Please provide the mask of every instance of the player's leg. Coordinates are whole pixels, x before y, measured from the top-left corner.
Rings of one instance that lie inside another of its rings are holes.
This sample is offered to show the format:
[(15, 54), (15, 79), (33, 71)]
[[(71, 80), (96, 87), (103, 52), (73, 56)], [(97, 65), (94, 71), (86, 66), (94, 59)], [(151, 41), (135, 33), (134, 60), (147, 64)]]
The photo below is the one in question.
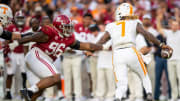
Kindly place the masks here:
[(23, 54), (19, 54), (19, 65), (21, 73), (22, 79), (22, 84), (23, 88), (26, 88), (26, 83), (27, 77), (25, 67), (24, 52)]
[(127, 68), (126, 64), (115, 64), (114, 67), (114, 73), (116, 81), (116, 85), (117, 85), (115, 97), (119, 99), (121, 100), (119, 101), (121, 101), (122, 98), (126, 93), (128, 86), (127, 70)]
[[(32, 95), (40, 91), (44, 90), (44, 89), (52, 86), (56, 84), (60, 81), (60, 75), (53, 64), (52, 63), (50, 59), (48, 59), (48, 57), (40, 50), (36, 48), (33, 48), (27, 55), (25, 61), (26, 59), (26, 62), (28, 66), (33, 73), (40, 78), (42, 78), (38, 83), (33, 85), (29, 88), (27, 89), (29, 90), (21, 90), (21, 95), (23, 92), (23, 96), (25, 96), (26, 98), (30, 95), (28, 95), (30, 92), (33, 93)], [(32, 97), (31, 95), (30, 97)], [(25, 93), (27, 94), (24, 94)]]
[(142, 83), (144, 87), (147, 94), (148, 94), (147, 99), (148, 101), (152, 101), (152, 87), (151, 82), (148, 75), (146, 66), (145, 65), (142, 59), (142, 58), (138, 52), (134, 47), (133, 49), (134, 53), (135, 53), (132, 58), (136, 59), (134, 60), (134, 64), (130, 64), (131, 69), (136, 72), (142, 81)]
[(122, 99), (122, 97), (126, 96), (126, 94), (128, 86), (128, 78), (127, 73), (128, 71), (127, 64), (129, 61), (129, 49), (116, 49), (118, 50), (114, 50), (113, 53), (112, 62), (114, 75), (117, 87), (115, 93), (115, 97), (119, 100), (121, 101)]
[(133, 72), (135, 71), (129, 70), (128, 73), (128, 82), (130, 94), (130, 98), (129, 96), (130, 100), (131, 101), (141, 100), (140, 101), (143, 99), (143, 89), (141, 81), (138, 75), (136, 74), (138, 73)]
[[(28, 69), (27, 70), (27, 80), (28, 80), (30, 85), (33, 85), (39, 82), (40, 80), (41, 79), (34, 74)], [(32, 98), (31, 101), (35, 101), (38, 96), (39, 98), (40, 94), (41, 96), (43, 91), (40, 91), (38, 92), (33, 95), (32, 94)]]
[[(56, 99), (60, 100), (64, 98), (64, 96), (62, 92), (62, 84), (61, 79), (59, 83), (57, 83), (57, 92)], [(54, 64), (59, 73), (61, 73), (61, 67), (62, 69), (61, 62), (61, 57), (58, 57), (53, 64)], [(61, 78), (61, 77), (60, 76), (60, 78)]]
[(12, 98), (11, 94), (11, 90), (13, 78), (16, 68), (16, 64), (15, 59), (14, 59), (10, 57), (14, 57), (13, 56), (12, 52), (9, 58), (10, 58), (10, 62), (9, 60), (6, 64), (7, 73), (6, 84), (6, 92), (5, 99), (11, 99)]
[(6, 90), (5, 88), (6, 92), (4, 99), (12, 99), (11, 92), (12, 81), (13, 75), (7, 75), (6, 82)]

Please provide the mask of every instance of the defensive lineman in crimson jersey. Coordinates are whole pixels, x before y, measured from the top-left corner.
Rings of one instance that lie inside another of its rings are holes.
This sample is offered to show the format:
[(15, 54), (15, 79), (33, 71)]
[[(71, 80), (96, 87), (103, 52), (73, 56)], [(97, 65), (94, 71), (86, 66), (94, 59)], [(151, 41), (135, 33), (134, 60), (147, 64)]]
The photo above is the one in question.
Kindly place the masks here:
[(53, 59), (53, 61), (63, 53), (66, 47), (70, 46), (75, 40), (75, 37), (73, 33), (71, 36), (67, 37), (64, 38), (63, 36), (59, 36), (56, 30), (52, 29), (54, 28), (50, 26), (44, 26), (44, 28), (43, 26), (41, 30), (44, 34), (48, 35), (49, 39), (48, 42), (44, 43), (38, 43), (33, 46), (33, 47), (37, 47), (39, 48)]
[(101, 50), (103, 46), (89, 43), (85, 43), (75, 40), (75, 38), (73, 34), (73, 25), (69, 17), (68, 17), (64, 15), (58, 15), (53, 21), (53, 26), (46, 26), (42, 27), (41, 32), (25, 37), (24, 37), (18, 41), (19, 44), (23, 44), (32, 41), (37, 43), (33, 46), (33, 47), (27, 54), (25, 58), (26, 63), (29, 71), (28, 73), (29, 81), (32, 86), (30, 88), (26, 89), (20, 91), (27, 101), (35, 101), (38, 96), (40, 96), (44, 89), (59, 83), (60, 79), (60, 75), (53, 64), (53, 61), (60, 55), (64, 52), (65, 48), (69, 46), (70, 47), (75, 49), (84, 50), (94, 51), (95, 50)]

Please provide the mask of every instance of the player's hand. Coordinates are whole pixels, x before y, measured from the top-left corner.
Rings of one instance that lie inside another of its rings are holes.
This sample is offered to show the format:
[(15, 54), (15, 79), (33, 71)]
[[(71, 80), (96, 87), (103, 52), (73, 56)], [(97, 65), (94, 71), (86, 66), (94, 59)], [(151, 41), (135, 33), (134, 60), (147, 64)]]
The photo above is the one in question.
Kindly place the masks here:
[(173, 52), (173, 49), (169, 46), (164, 44), (164, 45), (161, 46), (161, 49), (167, 49)]
[(13, 42), (9, 44), (9, 48), (12, 50), (15, 50), (13, 49), (19, 45), (19, 44), (16, 40), (14, 41)]
[(89, 51), (85, 51), (84, 54), (88, 57), (89, 56), (93, 56), (93, 53)]
[[(173, 49), (169, 46), (164, 44), (164, 45), (161, 46), (161, 49), (168, 52), (168, 57), (165, 56), (165, 58), (170, 58), (171, 57), (173, 53)], [(163, 56), (162, 55), (162, 57), (163, 57)]]

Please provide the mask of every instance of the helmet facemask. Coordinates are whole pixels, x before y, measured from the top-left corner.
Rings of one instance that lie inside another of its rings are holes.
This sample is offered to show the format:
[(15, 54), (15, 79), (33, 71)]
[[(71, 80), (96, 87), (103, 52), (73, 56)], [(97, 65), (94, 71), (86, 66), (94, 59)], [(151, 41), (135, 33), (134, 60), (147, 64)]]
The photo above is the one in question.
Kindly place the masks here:
[(15, 23), (19, 26), (23, 26), (25, 23), (25, 17), (23, 16), (19, 16), (15, 18)]
[(63, 35), (66, 37), (70, 37), (72, 34), (74, 30), (74, 27), (72, 23), (68, 24), (63, 24), (62, 27)]
[(0, 18), (0, 23), (1, 23), (3, 27), (5, 27), (12, 23), (12, 18), (9, 17), (4, 15), (1, 15)]

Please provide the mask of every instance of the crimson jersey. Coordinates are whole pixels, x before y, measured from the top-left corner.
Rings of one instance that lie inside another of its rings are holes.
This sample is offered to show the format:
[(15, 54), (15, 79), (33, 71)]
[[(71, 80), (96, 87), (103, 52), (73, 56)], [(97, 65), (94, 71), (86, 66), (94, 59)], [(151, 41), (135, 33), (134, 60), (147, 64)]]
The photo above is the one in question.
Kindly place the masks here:
[(71, 45), (75, 40), (74, 33), (72, 36), (63, 38), (60, 36), (59, 35), (57, 31), (50, 26), (45, 26), (43, 27), (42, 27), (41, 31), (45, 34), (49, 36), (49, 40), (47, 42), (43, 43), (37, 43), (33, 45), (33, 47), (37, 47), (39, 48), (48, 55), (54, 60), (62, 54), (66, 48), (67, 47)]
[(84, 27), (84, 25), (80, 23), (81, 24), (77, 24), (74, 26), (75, 34), (76, 38), (79, 40), (83, 42), (86, 42), (88, 39), (88, 34), (90, 34), (90, 31), (88, 27)]
[[(9, 26), (5, 29), (11, 32), (18, 32), (22, 33), (28, 30), (30, 28), (28, 27), (19, 28), (14, 24), (13, 24)], [(23, 53), (24, 52), (23, 47), (23, 45), (20, 45), (16, 47), (13, 51), (13, 52), (18, 53)]]

